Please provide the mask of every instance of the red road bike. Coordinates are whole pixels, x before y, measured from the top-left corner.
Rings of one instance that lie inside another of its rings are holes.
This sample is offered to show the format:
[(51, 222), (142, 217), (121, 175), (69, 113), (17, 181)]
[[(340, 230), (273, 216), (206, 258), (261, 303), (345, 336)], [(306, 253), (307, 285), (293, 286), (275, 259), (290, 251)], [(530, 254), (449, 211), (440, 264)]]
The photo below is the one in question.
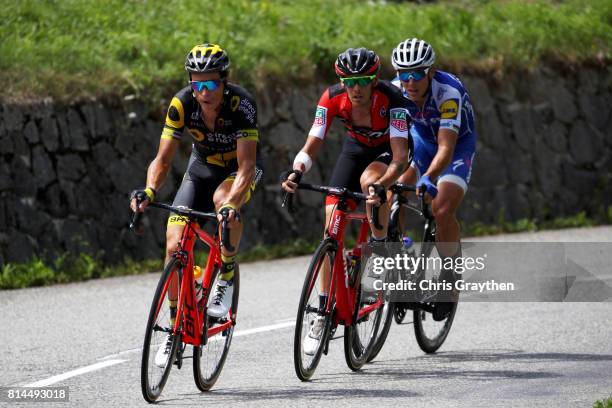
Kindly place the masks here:
[[(150, 309), (144, 341), (141, 368), (141, 388), (145, 400), (152, 403), (158, 399), (167, 380), (173, 364), (180, 369), (185, 358), (193, 358), (193, 372), (196, 385), (201, 391), (208, 391), (215, 383), (221, 371), (229, 351), (236, 320), (239, 290), (239, 270), (237, 264), (234, 274), (234, 290), (231, 308), (225, 317), (215, 318), (207, 315), (207, 307), (210, 294), (215, 285), (221, 267), (220, 246), (223, 245), (232, 251), (225, 219), (222, 223), (220, 240), (217, 227), (214, 237), (210, 235), (201, 228), (206, 220), (212, 220), (217, 224), (217, 214), (200, 212), (184, 207), (176, 207), (162, 203), (150, 203), (149, 207), (165, 209), (185, 218), (187, 222), (180, 241), (165, 267), (158, 284)], [(194, 245), (198, 242), (209, 248), (208, 255), (203, 273), (201, 295), (197, 295), (194, 274)], [(155, 356), (158, 349), (166, 340), (169, 333), (171, 342), (170, 351), (163, 366), (158, 366), (155, 361)], [(175, 323), (171, 324), (170, 316), (169, 293), (171, 289), (178, 294)], [(136, 228), (141, 213), (135, 213), (131, 227)], [(187, 344), (193, 346), (193, 356), (184, 355)]]
[[(298, 189), (320, 192), (337, 197), (339, 201), (333, 213), (324, 238), (319, 245), (312, 258), (304, 282), (298, 310), (294, 341), (294, 364), (297, 377), (304, 381), (309, 380), (314, 373), (322, 355), (328, 352), (329, 342), (333, 337), (339, 324), (344, 326), (344, 353), (346, 362), (351, 370), (359, 370), (366, 362), (373, 347), (384, 307), (387, 301), (381, 292), (368, 291), (362, 284), (362, 269), (360, 264), (362, 244), (366, 243), (369, 231), (369, 225), (366, 215), (362, 213), (349, 213), (347, 199), (359, 201), (366, 199), (365, 194), (348, 191), (344, 188), (338, 188), (299, 183)], [(307, 355), (304, 350), (304, 341), (316, 319), (325, 319), (315, 352)], [(344, 233), (349, 221), (355, 221), (360, 223), (357, 243), (355, 247), (345, 252)], [(321, 293), (327, 293), (326, 304), (321, 304), (320, 297)], [(377, 225), (377, 210), (373, 215), (374, 221)], [(331, 272), (326, 279), (324, 269)], [(288, 194), (289, 201), (292, 195)]]

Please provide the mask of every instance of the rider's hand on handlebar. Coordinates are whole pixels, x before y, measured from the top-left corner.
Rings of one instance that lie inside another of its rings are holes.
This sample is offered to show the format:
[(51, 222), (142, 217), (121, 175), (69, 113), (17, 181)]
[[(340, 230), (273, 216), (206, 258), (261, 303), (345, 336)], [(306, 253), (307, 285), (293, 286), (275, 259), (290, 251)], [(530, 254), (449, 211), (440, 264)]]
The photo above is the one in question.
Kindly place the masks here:
[(368, 187), (368, 191), (369, 195), (367, 197), (366, 203), (375, 206), (379, 206), (385, 203), (387, 199), (387, 195), (385, 187), (381, 184), (370, 184)]
[(154, 201), (155, 195), (156, 194), (155, 190), (149, 187), (141, 190), (135, 190), (131, 192), (130, 199), (130, 206), (133, 212), (143, 212), (149, 203)]
[(283, 173), (281, 178), (282, 184), (282, 188), (286, 191), (290, 193), (295, 193), (302, 176), (302, 172), (298, 170), (293, 170)]
[(217, 218), (219, 222), (222, 222), (224, 218), (227, 220), (227, 227), (231, 229), (237, 225), (240, 221), (239, 211), (232, 203), (227, 203), (222, 205), (218, 211)]
[(432, 199), (436, 197), (438, 191), (435, 184), (428, 175), (424, 175), (417, 181), (416, 187), (418, 192), (425, 190), (425, 197), (427, 203)]

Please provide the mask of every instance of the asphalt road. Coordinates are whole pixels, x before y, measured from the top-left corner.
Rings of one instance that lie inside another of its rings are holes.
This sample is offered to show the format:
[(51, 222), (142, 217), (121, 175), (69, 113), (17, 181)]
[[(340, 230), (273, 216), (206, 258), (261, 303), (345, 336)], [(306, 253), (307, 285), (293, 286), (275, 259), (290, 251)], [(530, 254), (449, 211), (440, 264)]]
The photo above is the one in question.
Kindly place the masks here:
[[(158, 404), (165, 406), (351, 406), (355, 405), (429, 407), (449, 406), (470, 407), (510, 406), (515, 407), (590, 407), (594, 400), (612, 396), (612, 301), (593, 303), (461, 303), (450, 334), (438, 354), (425, 356), (417, 346), (411, 324), (393, 325), (387, 342), (377, 359), (357, 373), (350, 372), (344, 361), (342, 340), (332, 341), (329, 355), (324, 356), (311, 382), (302, 383), (295, 376), (292, 359), (293, 323), (308, 256), (277, 261), (242, 265), (240, 315), (229, 356), (219, 380), (211, 392), (202, 395), (194, 386), (190, 361), (180, 370), (173, 370)], [(158, 273), (50, 287), (0, 292), (0, 338), (2, 346), (0, 386), (5, 387), (50, 383), (54, 386), (67, 386), (71, 395), (69, 403), (53, 403), (48, 406), (108, 407), (147, 406), (140, 393), (140, 351), (150, 301), (158, 278)], [(492, 240), (612, 242), (612, 226), (576, 230), (564, 230), (496, 237)], [(0, 406), (16, 406), (1, 401)]]

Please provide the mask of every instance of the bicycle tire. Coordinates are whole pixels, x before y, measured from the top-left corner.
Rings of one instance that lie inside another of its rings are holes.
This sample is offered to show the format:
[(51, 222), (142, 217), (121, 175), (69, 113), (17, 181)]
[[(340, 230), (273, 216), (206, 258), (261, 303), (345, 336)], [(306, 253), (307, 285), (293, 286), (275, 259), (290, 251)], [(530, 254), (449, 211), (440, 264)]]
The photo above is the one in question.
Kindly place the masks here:
[[(358, 371), (367, 362), (375, 344), (376, 336), (381, 320), (384, 307), (379, 308), (368, 314), (366, 320), (355, 321), (350, 325), (346, 325), (344, 331), (344, 350), (345, 360), (349, 368), (353, 371)], [(359, 329), (358, 325), (369, 320), (372, 316), (375, 319), (370, 333), (366, 333), (365, 340), (365, 344), (359, 337)], [(361, 280), (359, 280), (359, 285), (357, 290), (354, 315), (356, 316), (362, 302), (363, 296), (363, 292), (361, 286)]]
[[(427, 319), (427, 314), (433, 321), (433, 318), (430, 313), (418, 308), (413, 311), (413, 323), (415, 336), (418, 344), (422, 351), (428, 354), (435, 353), (442, 345), (446, 339), (450, 331), (453, 322), (457, 307), (457, 301), (455, 301), (452, 309), (448, 316), (443, 320), (435, 323), (435, 327), (439, 327), (435, 335), (430, 335), (424, 327), (424, 323)], [(426, 233), (422, 248), (422, 253), (427, 259), (435, 245), (435, 237), (428, 238)], [(418, 272), (423, 275), (425, 271)]]
[[(159, 380), (155, 381), (150, 380), (149, 375), (153, 369), (159, 369), (160, 367), (155, 366), (154, 359), (156, 351), (153, 351), (153, 361), (150, 360), (152, 348), (158, 347), (158, 344), (151, 344), (155, 333), (167, 329), (171, 330), (171, 327), (161, 328), (157, 322), (159, 317), (164, 318), (163, 313), (160, 317), (160, 312), (166, 301), (165, 297), (168, 289), (167, 281), (173, 277), (172, 272), (176, 270), (178, 283), (181, 279), (182, 266), (174, 254), (166, 265), (158, 283), (156, 290), (150, 309), (146, 330), (143, 347), (141, 366), (141, 388), (144, 399), (149, 403), (153, 403), (159, 398), (168, 378), (171, 369), (176, 356), (177, 350), (180, 343), (180, 331), (177, 336), (173, 336), (172, 344), (170, 353), (165, 365), (161, 371)], [(178, 271), (176, 269), (179, 262)], [(180, 315), (175, 318), (180, 319)]]
[[(235, 326), (233, 325), (227, 329), (208, 339), (206, 346), (193, 346), (193, 371), (195, 384), (200, 391), (205, 392), (210, 390), (216, 382), (221, 372), (229, 352)], [(210, 370), (202, 371), (205, 367), (202, 361), (202, 356), (215, 346), (216, 349), (218, 341), (222, 342), (221, 354), (216, 362)], [(233, 293), (231, 311), (236, 316), (238, 304), (240, 281), (239, 265), (236, 263), (233, 280), (234, 289)], [(215, 279), (219, 272), (217, 267), (211, 280), (211, 289), (214, 287)], [(212, 290), (208, 290), (208, 294), (203, 301), (207, 304)], [(208, 316), (204, 316), (204, 324), (209, 324), (211, 321)]]
[[(332, 239), (324, 239), (319, 245), (314, 253), (308, 268), (301, 293), (296, 322), (294, 338), (294, 366), (297, 377), (303, 381), (308, 381), (314, 373), (317, 367), (328, 340), (329, 335), (331, 328), (333, 311), (325, 315), (325, 320), (320, 340), (315, 353), (309, 358), (310, 362), (306, 364), (302, 359), (303, 347), (303, 331), (310, 323), (307, 316), (313, 314), (309, 301), (318, 284), (319, 273), (326, 258), (329, 257), (330, 265), (332, 269), (335, 252)], [(304, 318), (307, 317), (306, 325), (304, 325)], [(310, 302), (318, 302), (318, 298)], [(327, 290), (329, 295), (334, 296)]]
[(369, 356), (366, 362), (370, 362), (376, 358), (382, 349), (387, 338), (393, 321), (393, 317), (394, 305), (392, 302), (387, 302), (383, 309), (382, 320), (379, 326), (379, 330), (376, 338), (375, 343)]

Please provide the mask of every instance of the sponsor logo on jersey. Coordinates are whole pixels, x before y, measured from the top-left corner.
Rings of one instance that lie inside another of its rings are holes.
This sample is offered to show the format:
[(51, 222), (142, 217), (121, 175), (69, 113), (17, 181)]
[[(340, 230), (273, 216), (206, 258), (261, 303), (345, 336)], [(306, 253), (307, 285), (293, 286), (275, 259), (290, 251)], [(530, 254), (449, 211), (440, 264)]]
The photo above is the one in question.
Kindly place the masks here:
[(402, 110), (392, 110), (391, 113), (391, 120), (390, 122), (391, 126), (401, 132), (405, 132), (408, 129), (406, 117), (406, 112)]
[(387, 112), (385, 107), (384, 105), (382, 106), (381, 107), (379, 112), (381, 117), (385, 117)]
[(450, 99), (443, 102), (440, 106), (441, 119), (453, 119), (457, 117), (458, 113), (458, 99)]
[(437, 95), (437, 99), (441, 99), (446, 92), (446, 89), (444, 88), (439, 88)]
[(315, 126), (325, 126), (326, 122), (327, 110), (327, 108), (321, 106), (317, 106), (314, 123)]
[(256, 111), (253, 105), (246, 99), (242, 99), (240, 102), (239, 107), (239, 111), (243, 113), (248, 121), (251, 123), (255, 124), (255, 121)]
[(230, 105), (232, 111), (236, 111), (240, 102), (240, 97), (236, 95), (235, 95), (231, 98)]
[(455, 161), (454, 161), (452, 165), (453, 171), (456, 171), (457, 168), (463, 166), (464, 164), (464, 163), (463, 159), (459, 159)]
[(408, 129), (406, 120), (394, 119), (392, 120), (391, 121), (391, 126), (401, 132), (405, 132)]

